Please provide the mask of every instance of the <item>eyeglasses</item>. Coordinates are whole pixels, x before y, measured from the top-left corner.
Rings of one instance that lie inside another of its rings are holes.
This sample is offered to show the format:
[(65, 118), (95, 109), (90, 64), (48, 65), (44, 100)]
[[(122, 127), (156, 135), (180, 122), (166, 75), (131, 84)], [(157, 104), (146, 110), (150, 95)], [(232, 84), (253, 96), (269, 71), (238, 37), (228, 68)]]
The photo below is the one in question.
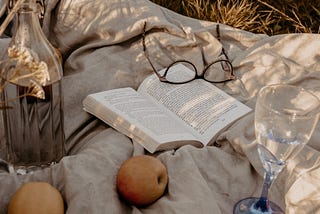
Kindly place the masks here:
[[(154, 72), (162, 83), (163, 82), (174, 84), (181, 84), (186, 83), (192, 81), (196, 79), (203, 79), (209, 82), (214, 83), (224, 83), (235, 79), (232, 63), (231, 63), (226, 54), (224, 49), (222, 47), (222, 51), (218, 59), (206, 65), (202, 73), (203, 74), (198, 74), (196, 66), (191, 62), (187, 60), (181, 59), (182, 60), (177, 60), (172, 63), (163, 71), (159, 73), (155, 68), (150, 59), (146, 46), (145, 42), (146, 34), (146, 28), (147, 22), (145, 22), (142, 36), (143, 50), (146, 57)], [(217, 25), (217, 31), (218, 39), (220, 38), (219, 25)], [(180, 66), (181, 63), (185, 67), (181, 67), (177, 69), (178, 64)], [(190, 69), (185, 69), (186, 68)]]

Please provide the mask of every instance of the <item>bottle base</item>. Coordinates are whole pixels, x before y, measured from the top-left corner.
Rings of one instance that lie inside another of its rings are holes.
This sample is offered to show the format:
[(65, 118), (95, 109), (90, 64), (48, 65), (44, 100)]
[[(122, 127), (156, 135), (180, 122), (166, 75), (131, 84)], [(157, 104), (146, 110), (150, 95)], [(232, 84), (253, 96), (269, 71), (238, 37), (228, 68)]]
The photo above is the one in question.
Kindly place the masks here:
[(45, 169), (50, 167), (54, 165), (59, 162), (53, 162), (45, 164), (39, 165), (27, 165), (29, 166), (14, 165), (2, 159), (0, 159), (0, 172), (8, 172), (6, 173), (21, 175), (30, 174), (36, 171)]

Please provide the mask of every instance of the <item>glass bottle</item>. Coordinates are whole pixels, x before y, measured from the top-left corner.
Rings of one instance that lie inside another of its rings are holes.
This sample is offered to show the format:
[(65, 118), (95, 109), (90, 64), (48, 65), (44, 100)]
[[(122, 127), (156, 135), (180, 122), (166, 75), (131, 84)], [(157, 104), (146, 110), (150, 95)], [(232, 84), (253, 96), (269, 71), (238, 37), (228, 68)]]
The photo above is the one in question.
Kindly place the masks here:
[(62, 66), (56, 51), (47, 39), (42, 31), (39, 20), (39, 6), (35, 0), (19, 0), (20, 5), (16, 15), (16, 29), (9, 46), (7, 59), (2, 62), (2, 69), (6, 69), (6, 74), (3, 76), (6, 82), (5, 87), (1, 95), (1, 99), (5, 106), (2, 110), (3, 114), (6, 144), (7, 146), (7, 161), (16, 168), (27, 168), (35, 166), (46, 166), (59, 161), (65, 154), (65, 141), (63, 125), (63, 100), (61, 84), (62, 74)]

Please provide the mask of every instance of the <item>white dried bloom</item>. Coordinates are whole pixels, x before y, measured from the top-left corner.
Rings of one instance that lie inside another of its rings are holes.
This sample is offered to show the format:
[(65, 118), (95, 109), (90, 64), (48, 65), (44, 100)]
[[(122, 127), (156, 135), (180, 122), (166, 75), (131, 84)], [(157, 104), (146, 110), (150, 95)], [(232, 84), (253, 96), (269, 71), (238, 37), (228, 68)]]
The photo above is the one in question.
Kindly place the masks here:
[(10, 59), (14, 59), (18, 60), (18, 62), (23, 64), (32, 63), (34, 61), (33, 57), (28, 49), (29, 48), (23, 47), (19, 47), (13, 46), (8, 48), (8, 56)]
[(16, 66), (16, 70), (13, 75), (9, 81), (17, 82), (26, 81), (28, 82), (28, 80), (33, 79), (37, 82), (41, 84), (42, 86), (46, 85), (50, 78), (47, 65), (45, 62), (39, 60), (39, 58), (36, 53), (31, 50), (31, 49), (24, 47), (19, 47), (13, 46), (8, 48), (8, 55), (10, 59), (15, 60), (17, 61)]
[(27, 95), (36, 97), (41, 99), (45, 99), (45, 92), (42, 86), (36, 82), (32, 80), (30, 80), (30, 83), (28, 87)]

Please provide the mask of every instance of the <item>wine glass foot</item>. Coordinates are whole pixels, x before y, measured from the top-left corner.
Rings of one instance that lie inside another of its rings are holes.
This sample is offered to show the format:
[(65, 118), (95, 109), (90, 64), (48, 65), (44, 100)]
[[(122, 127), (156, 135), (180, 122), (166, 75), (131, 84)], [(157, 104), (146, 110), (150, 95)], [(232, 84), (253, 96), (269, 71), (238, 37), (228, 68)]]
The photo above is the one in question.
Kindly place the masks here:
[(284, 213), (280, 207), (278, 205), (271, 201), (269, 201), (269, 205), (270, 209), (269, 211), (264, 212), (254, 209), (254, 205), (258, 200), (259, 202), (259, 198), (254, 197), (250, 197), (241, 200), (235, 204), (233, 212), (233, 214), (284, 214)]

